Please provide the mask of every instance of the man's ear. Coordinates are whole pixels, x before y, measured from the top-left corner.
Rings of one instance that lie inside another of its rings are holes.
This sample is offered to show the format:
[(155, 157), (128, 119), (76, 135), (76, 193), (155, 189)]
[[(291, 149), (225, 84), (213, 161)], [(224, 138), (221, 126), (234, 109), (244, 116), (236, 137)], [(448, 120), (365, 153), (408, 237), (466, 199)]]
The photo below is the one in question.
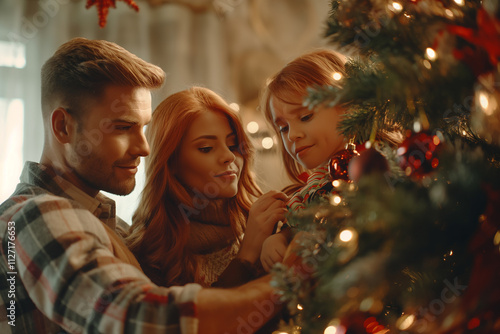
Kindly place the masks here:
[(73, 133), (77, 130), (76, 127), (77, 126), (76, 121), (67, 111), (64, 107), (59, 107), (52, 111), (51, 118), (51, 129), (54, 136), (62, 145), (69, 142), (71, 138)]

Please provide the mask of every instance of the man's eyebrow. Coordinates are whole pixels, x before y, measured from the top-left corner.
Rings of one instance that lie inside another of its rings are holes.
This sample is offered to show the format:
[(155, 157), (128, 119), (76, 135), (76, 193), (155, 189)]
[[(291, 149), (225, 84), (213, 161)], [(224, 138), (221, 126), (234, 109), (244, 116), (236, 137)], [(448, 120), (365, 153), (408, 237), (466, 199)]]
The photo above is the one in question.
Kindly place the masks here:
[(124, 118), (119, 118), (115, 119), (111, 119), (110, 121), (113, 123), (125, 123), (134, 124), (138, 124), (138, 121), (134, 119)]

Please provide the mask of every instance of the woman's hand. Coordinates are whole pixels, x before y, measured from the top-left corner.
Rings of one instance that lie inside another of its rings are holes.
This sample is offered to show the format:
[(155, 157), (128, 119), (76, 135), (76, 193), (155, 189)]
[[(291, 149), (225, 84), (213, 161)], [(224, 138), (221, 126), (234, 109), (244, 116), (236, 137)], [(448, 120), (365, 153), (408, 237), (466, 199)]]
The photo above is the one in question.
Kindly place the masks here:
[(250, 210), (244, 237), (238, 256), (241, 259), (254, 263), (259, 259), (263, 242), (272, 232), (276, 223), (285, 219), (286, 207), (286, 202), (289, 198), (284, 193), (276, 191), (269, 191), (254, 202)]

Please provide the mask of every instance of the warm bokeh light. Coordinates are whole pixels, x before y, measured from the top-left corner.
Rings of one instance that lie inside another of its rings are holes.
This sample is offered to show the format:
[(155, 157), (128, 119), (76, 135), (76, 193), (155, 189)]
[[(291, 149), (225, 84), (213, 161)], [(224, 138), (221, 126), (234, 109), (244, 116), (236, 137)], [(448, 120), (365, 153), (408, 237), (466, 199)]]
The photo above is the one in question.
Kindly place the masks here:
[(273, 147), (274, 143), (273, 139), (270, 137), (267, 137), (263, 138), (261, 143), (263, 148), (266, 149), (271, 149)]
[(240, 111), (240, 106), (236, 103), (230, 103), (229, 106), (231, 108), (235, 111), (238, 112)]
[(342, 74), (338, 72), (334, 72), (332, 76), (334, 80), (338, 81), (342, 78)]
[(409, 328), (414, 323), (415, 317), (414, 315), (405, 315), (398, 319), (398, 324), (399, 322), (398, 328), (401, 330), (405, 330)]
[(259, 130), (259, 124), (257, 122), (253, 121), (252, 121), (247, 124), (247, 128), (246, 126), (248, 132), (253, 134), (258, 132)]
[(435, 60), (437, 58), (437, 54), (436, 54), (435, 50), (434, 50), (431, 48), (427, 48), (426, 50), (426, 54), (429, 59), (431, 60)]
[(330, 199), (330, 203), (333, 205), (337, 205), (341, 203), (342, 199), (340, 196), (336, 195), (335, 195)]
[(333, 326), (329, 326), (325, 329), (324, 334), (336, 334), (337, 332), (337, 328)]
[(393, 2), (392, 5), (393, 10), (398, 13), (402, 11), (403, 7), (399, 2)]
[(353, 234), (351, 230), (346, 229), (341, 232), (340, 232), (339, 236), (340, 240), (344, 242), (348, 242), (348, 241), (352, 240), (353, 236)]

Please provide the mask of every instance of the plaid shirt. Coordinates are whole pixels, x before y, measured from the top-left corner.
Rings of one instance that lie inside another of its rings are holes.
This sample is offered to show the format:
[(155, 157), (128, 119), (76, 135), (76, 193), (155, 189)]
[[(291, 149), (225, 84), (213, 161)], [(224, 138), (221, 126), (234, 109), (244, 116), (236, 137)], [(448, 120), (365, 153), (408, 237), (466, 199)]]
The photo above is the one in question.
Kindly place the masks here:
[(195, 283), (183, 287), (161, 288), (156, 286), (137, 268), (120, 260), (113, 255), (112, 244), (103, 224), (115, 228), (114, 202), (100, 193), (94, 200), (55, 174), (53, 170), (38, 164), (28, 162), (21, 176), (21, 182), (12, 196), (0, 206), (0, 232), (1, 244), (0, 275), (0, 334), (17, 333), (145, 333), (197, 333), (196, 302), (197, 293), (201, 287)]

